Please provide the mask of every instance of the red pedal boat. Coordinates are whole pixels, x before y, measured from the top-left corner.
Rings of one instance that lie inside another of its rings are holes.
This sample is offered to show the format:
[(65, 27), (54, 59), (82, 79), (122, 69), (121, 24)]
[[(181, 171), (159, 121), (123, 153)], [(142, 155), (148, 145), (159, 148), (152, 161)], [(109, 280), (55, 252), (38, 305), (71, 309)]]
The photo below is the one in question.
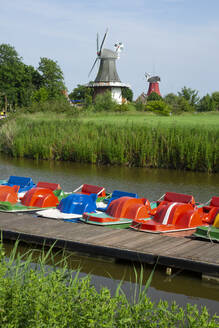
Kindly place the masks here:
[(152, 210), (153, 215), (150, 220), (146, 220), (142, 219), (133, 220), (131, 227), (136, 230), (153, 233), (160, 233), (180, 231), (188, 230), (197, 228), (197, 226), (206, 225), (202, 220), (203, 216), (203, 212), (202, 207), (198, 207), (195, 203), (194, 197), (190, 195), (169, 192), (165, 194), (163, 201), (158, 202), (158, 207), (154, 211)]

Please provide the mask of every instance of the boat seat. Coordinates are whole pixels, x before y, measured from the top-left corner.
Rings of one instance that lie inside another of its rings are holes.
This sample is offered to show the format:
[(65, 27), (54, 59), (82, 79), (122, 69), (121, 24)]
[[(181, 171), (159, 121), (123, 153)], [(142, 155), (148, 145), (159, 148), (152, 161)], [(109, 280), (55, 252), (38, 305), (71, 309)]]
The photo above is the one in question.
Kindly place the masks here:
[(112, 200), (127, 196), (127, 197), (138, 198), (138, 195), (135, 193), (125, 192), (127, 191), (114, 190), (110, 199), (111, 202)]
[(219, 211), (219, 197), (214, 196), (211, 200), (209, 205), (203, 206), (202, 208), (204, 215), (203, 221), (209, 224), (211, 224), (213, 223), (216, 216)]
[(177, 193), (171, 192), (167, 192), (164, 197), (163, 200), (158, 201), (157, 204), (158, 205), (162, 204), (163, 205), (176, 202), (179, 203), (190, 204), (195, 205), (195, 201), (193, 196), (191, 195)]
[(210, 204), (210, 206), (217, 207), (219, 207), (219, 197), (213, 196), (215, 197), (212, 197)]
[(219, 197), (214, 196), (213, 198), (212, 196), (212, 198), (209, 205), (207, 205), (203, 206), (203, 211), (206, 213), (210, 212), (213, 207), (218, 207), (219, 209)]
[(81, 192), (82, 194), (86, 194), (89, 195), (93, 193), (96, 194), (98, 194), (99, 197), (104, 197), (106, 196), (105, 189), (105, 188), (93, 185), (85, 184), (82, 187)]
[(52, 191), (56, 190), (61, 189), (61, 188), (60, 184), (54, 183), (44, 182), (40, 181), (38, 182), (36, 187), (43, 188), (47, 188), (52, 190)]

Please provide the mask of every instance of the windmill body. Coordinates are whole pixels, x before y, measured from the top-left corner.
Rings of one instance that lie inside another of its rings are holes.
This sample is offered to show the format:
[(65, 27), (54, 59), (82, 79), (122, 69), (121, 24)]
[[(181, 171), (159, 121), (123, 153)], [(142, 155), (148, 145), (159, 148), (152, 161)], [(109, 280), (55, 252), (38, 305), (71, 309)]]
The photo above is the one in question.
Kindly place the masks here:
[(108, 49), (102, 49), (103, 44), (105, 40), (107, 32), (106, 32), (103, 39), (100, 49), (98, 49), (98, 45), (99, 41), (97, 36), (97, 57), (93, 65), (89, 74), (89, 76), (91, 72), (99, 59), (99, 67), (97, 75), (94, 82), (90, 82), (87, 86), (89, 87), (93, 87), (94, 91), (94, 98), (99, 94), (101, 94), (107, 91), (110, 91), (113, 99), (120, 104), (122, 103), (122, 87), (129, 87), (129, 85), (122, 83), (117, 72), (116, 67), (116, 61), (119, 57), (119, 54), (123, 47), (122, 43), (115, 44), (115, 51)]
[(116, 65), (117, 53), (114, 52), (114, 51), (107, 49), (103, 49), (101, 53), (100, 59), (100, 63), (98, 73), (96, 77), (95, 82), (121, 82), (116, 69)]
[(159, 87), (159, 83), (161, 80), (159, 76), (152, 76), (148, 73), (145, 73), (145, 75), (146, 79), (149, 84), (147, 95), (148, 96), (153, 92), (157, 93), (160, 97), (161, 95)]

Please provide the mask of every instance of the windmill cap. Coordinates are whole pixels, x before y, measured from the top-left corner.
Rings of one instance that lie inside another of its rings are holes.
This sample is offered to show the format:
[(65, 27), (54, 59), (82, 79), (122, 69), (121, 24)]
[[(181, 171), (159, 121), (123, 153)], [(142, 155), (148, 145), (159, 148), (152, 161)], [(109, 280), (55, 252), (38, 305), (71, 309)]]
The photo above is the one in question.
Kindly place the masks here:
[(118, 55), (118, 53), (109, 49), (104, 49), (101, 51), (100, 58), (103, 59), (117, 59)]
[(151, 76), (153, 77), (149, 77), (147, 80), (147, 81), (152, 83), (161, 81), (160, 77), (158, 76)]

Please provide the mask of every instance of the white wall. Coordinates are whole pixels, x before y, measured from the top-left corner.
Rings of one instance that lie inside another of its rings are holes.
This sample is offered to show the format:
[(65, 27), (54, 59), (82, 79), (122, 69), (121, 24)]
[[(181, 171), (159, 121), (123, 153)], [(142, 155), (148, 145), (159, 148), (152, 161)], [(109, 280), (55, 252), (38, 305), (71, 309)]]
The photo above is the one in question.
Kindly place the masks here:
[(118, 104), (122, 104), (122, 95), (121, 88), (119, 87), (112, 87), (111, 89), (112, 99), (114, 99)]

